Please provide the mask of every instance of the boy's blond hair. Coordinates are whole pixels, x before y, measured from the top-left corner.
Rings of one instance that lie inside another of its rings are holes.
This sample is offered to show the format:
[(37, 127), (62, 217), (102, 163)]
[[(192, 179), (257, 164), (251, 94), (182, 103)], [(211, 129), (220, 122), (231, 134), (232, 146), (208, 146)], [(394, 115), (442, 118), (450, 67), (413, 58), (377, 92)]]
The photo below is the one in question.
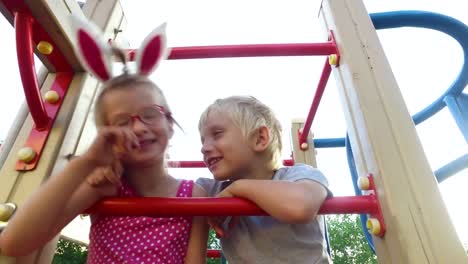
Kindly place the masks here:
[(282, 139), (282, 128), (280, 123), (277, 119), (271, 108), (270, 108), (252, 96), (233, 96), (221, 99), (218, 99), (211, 104), (202, 114), (199, 121), (199, 131), (206, 121), (211, 111), (218, 111), (228, 115), (231, 119), (241, 130), (245, 138), (249, 137), (259, 128), (263, 126), (268, 128), (270, 136), (270, 141), (266, 151), (270, 156), (272, 168), (277, 169), (282, 165), (281, 161)]

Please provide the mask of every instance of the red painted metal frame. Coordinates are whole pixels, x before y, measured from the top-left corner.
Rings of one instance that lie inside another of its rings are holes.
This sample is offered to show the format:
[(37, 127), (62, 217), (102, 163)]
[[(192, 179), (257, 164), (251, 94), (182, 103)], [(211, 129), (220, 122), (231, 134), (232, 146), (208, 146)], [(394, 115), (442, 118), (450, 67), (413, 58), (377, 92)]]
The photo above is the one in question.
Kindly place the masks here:
[[(303, 143), (307, 143), (307, 138), (309, 134), (311, 127), (317, 111), (324, 92), (331, 73), (331, 66), (327, 57), (324, 64), (321, 76), (319, 80), (315, 94), (306, 120), (303, 129), (298, 131), (299, 145), (302, 151), (308, 149), (303, 147)], [(334, 36), (332, 30), (329, 36), (329, 40), (333, 43), (335, 48), (334, 53), (337, 57), (337, 67), (339, 64), (339, 51), (336, 45)]]
[[(61, 51), (57, 47), (41, 24), (35, 20), (30, 9), (24, 1), (10, 0), (0, 0), (13, 18), (16, 35), (16, 40), (18, 63), (20, 74), (27, 103), (33, 120), (35, 125), (26, 141), (25, 146), (32, 147), (36, 153), (34, 160), (27, 164), (21, 161), (17, 161), (16, 169), (20, 171), (32, 170), (36, 167), (61, 104), (73, 76), (73, 72), (72, 68)], [(51, 54), (42, 56), (53, 68), (51, 71), (56, 71), (57, 73), (51, 89), (57, 91), (60, 96), (61, 100), (55, 104), (44, 104), (38, 83), (34, 62), (34, 43), (38, 43), (41, 41), (45, 41), (51, 44), (55, 48)]]
[(57, 115), (66, 93), (73, 77), (74, 73), (70, 72), (59, 72), (61, 73), (56, 73), (56, 75), (52, 85), (50, 89), (55, 91), (59, 94), (60, 98), (59, 102), (52, 104), (47, 103), (44, 105), (46, 113), (50, 121), (44, 129), (40, 130), (36, 128), (32, 129), (26, 141), (25, 146), (33, 148), (36, 153), (34, 160), (29, 163), (25, 163), (21, 161), (17, 161), (16, 166), (16, 170), (21, 171), (34, 170), (40, 158), (41, 154), (46, 142), (53, 124)]
[[(247, 200), (239, 198), (168, 198), (146, 197), (138, 197), (134, 198), (109, 198), (96, 203), (84, 213), (97, 213), (107, 215), (122, 215), (131, 216), (146, 215), (163, 217), (182, 216), (223, 216), (260, 215), (267, 215), (267, 213), (251, 202)], [(360, 214), (362, 213), (374, 215), (379, 212), (378, 202), (374, 196), (371, 195), (367, 196), (336, 197), (327, 199), (319, 211), (320, 214)]]
[(20, 73), (24, 91), (27, 102), (28, 105), (37, 130), (41, 131), (47, 128), (50, 121), (45, 110), (41, 96), (36, 74), (34, 63), (34, 51), (32, 35), (32, 28), (33, 20), (31, 16), (27, 14), (16, 12), (14, 15), (14, 20), (16, 36), (17, 56)]
[[(168, 58), (172, 60), (181, 59), (196, 59), (217, 58), (240, 57), (251, 57), (274, 56), (314, 56), (336, 54), (336, 45), (333, 38), (331, 41), (323, 43), (309, 43), (275, 44), (258, 44), (236, 45), (210, 46), (177, 47), (173, 47)], [(135, 49), (127, 50), (131, 61), (135, 59)]]
[(33, 21), (32, 26), (32, 37), (34, 43), (38, 43), (41, 41), (46, 41), (51, 44), (54, 48), (53, 52), (49, 55), (43, 57), (43, 59), (47, 60), (56, 72), (69, 72), (73, 71), (72, 67), (68, 62), (63, 54), (60, 49), (56, 48), (57, 46), (45, 30), (42, 25), (35, 20), (28, 6), (24, 2), (24, 0), (0, 0), (8, 11), (10, 12), (12, 17), (14, 17), (16, 12), (25, 15), (29, 15)]
[(331, 72), (331, 66), (326, 58), (322, 73), (310, 108), (309, 113), (302, 129), (298, 131), (299, 143), (301, 150), (306, 150), (308, 147), (303, 148), (303, 143), (307, 143), (307, 139), (311, 128), (312, 123), (315, 117), (317, 111), (326, 86)]
[(370, 190), (367, 191), (365, 196), (370, 197), (372, 197), (376, 202), (376, 207), (374, 211), (372, 212), (368, 212), (370, 218), (375, 218), (379, 221), (380, 225), (380, 232), (375, 236), (383, 237), (385, 234), (386, 230), (386, 226), (384, 220), (383, 214), (379, 202), (378, 204), (377, 194), (377, 190), (375, 184), (374, 178), (372, 174), (369, 174), (368, 177), (370, 184)]
[[(169, 160), (168, 165), (170, 168), (205, 168), (206, 166), (205, 162), (201, 161), (170, 161)], [(286, 159), (288, 160), (283, 160), (283, 165), (286, 166), (290, 166), (294, 165), (294, 160), (290, 159)]]

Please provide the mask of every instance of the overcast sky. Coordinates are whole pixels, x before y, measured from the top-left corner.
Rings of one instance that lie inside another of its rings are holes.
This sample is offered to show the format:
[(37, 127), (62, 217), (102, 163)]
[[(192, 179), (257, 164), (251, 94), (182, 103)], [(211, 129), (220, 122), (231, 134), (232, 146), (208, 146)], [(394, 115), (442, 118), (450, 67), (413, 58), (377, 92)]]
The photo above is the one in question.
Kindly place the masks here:
[[(199, 135), (197, 129), (198, 116), (208, 104), (217, 98), (237, 94), (251, 94), (273, 107), (284, 127), (285, 141), (284, 159), (290, 156), (290, 123), (292, 118), (305, 118), (311, 103), (323, 63), (324, 57), (250, 58), (164, 61), (152, 77), (165, 92), (176, 118), (182, 125), (186, 133), (178, 131), (172, 142), (170, 153), (172, 160), (201, 160)], [(213, 0), (181, 1), (146, 1), (143, 6), (140, 1), (121, 0), (129, 25), (126, 34), (133, 48), (137, 48), (145, 36), (160, 23), (166, 22), (169, 46), (217, 45), (230, 44), (322, 42), (326, 40), (317, 18), (320, 1), (269, 1), (263, 0), (217, 1)], [(457, 76), (462, 64), (462, 50), (454, 40), (440, 33), (428, 30), (403, 28), (392, 30), (379, 31), (380, 38), (409, 110), (413, 114), (425, 107), (444, 92)], [(434, 170), (468, 152), (467, 145), (447, 109), (417, 127), (427, 157)], [(24, 99), (21, 87), (16, 60), (13, 28), (1, 17), (0, 28), (4, 41), (0, 43), (3, 57), (0, 68), (4, 82), (3, 94), (0, 98), (1, 111), (0, 140), (5, 138), (18, 108)], [(343, 137), (347, 130), (333, 77), (331, 77), (312, 129), (317, 138)], [(451, 217), (462, 240), (468, 245), (468, 214), (463, 210), (466, 206), (462, 201), (468, 201), (468, 172), (465, 170), (439, 185)], [(451, 0), (447, 1), (432, 0), (428, 1), (364, 1), (369, 13), (410, 9), (438, 12), (455, 18), (467, 24), (467, 1)], [(346, 162), (345, 151), (341, 149), (318, 149), (318, 167), (327, 175), (335, 195), (353, 195), (353, 190)], [(206, 169), (177, 169), (170, 172), (178, 177), (193, 178), (201, 176), (210, 177)], [(75, 226), (67, 228), (66, 234), (87, 241), (85, 232), (77, 224), (84, 225), (86, 221), (76, 221)]]

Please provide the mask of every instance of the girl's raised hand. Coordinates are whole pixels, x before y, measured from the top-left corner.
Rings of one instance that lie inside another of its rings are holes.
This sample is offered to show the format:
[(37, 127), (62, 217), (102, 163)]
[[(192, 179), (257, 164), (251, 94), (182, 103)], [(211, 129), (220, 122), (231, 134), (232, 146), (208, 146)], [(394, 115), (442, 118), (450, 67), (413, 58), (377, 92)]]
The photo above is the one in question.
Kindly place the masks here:
[(86, 153), (82, 154), (97, 167), (105, 167), (112, 166), (115, 162), (119, 161), (122, 156), (129, 152), (134, 148), (139, 148), (139, 143), (137, 137), (130, 129), (118, 127), (103, 127), (99, 130), (95, 140)]
[(90, 175), (86, 179), (87, 183), (97, 190), (100, 194), (103, 197), (116, 195), (118, 187), (121, 185), (121, 177), (123, 172), (123, 168), (120, 162), (117, 161), (111, 166), (96, 167)]

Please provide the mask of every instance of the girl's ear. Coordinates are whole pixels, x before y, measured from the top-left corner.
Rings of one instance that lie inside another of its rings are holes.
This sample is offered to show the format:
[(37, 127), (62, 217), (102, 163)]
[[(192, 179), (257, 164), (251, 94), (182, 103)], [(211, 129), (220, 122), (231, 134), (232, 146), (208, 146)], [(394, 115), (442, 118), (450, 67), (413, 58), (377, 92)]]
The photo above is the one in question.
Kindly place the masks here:
[(164, 23), (152, 31), (145, 39), (136, 53), (136, 57), (137, 73), (139, 74), (148, 76), (150, 74), (156, 69), (159, 63), (162, 59), (166, 58), (169, 53), (167, 49), (165, 29), (167, 25)]
[(170, 135), (169, 137), (171, 140), (174, 134), (174, 128), (172, 123), (170, 127), (169, 126), (169, 131)]
[(268, 147), (270, 143), (270, 139), (269, 130), (266, 126), (261, 126), (261, 127), (257, 129), (257, 130), (253, 136), (254, 138), (253, 137), (254, 150), (258, 152), (262, 152), (266, 150)]
[(111, 46), (103, 39), (101, 30), (95, 25), (89, 21), (75, 15), (70, 16), (72, 28), (75, 32), (76, 42), (75, 53), (87, 71), (102, 81), (108, 81), (112, 76), (112, 65), (111, 67), (112, 51)]

